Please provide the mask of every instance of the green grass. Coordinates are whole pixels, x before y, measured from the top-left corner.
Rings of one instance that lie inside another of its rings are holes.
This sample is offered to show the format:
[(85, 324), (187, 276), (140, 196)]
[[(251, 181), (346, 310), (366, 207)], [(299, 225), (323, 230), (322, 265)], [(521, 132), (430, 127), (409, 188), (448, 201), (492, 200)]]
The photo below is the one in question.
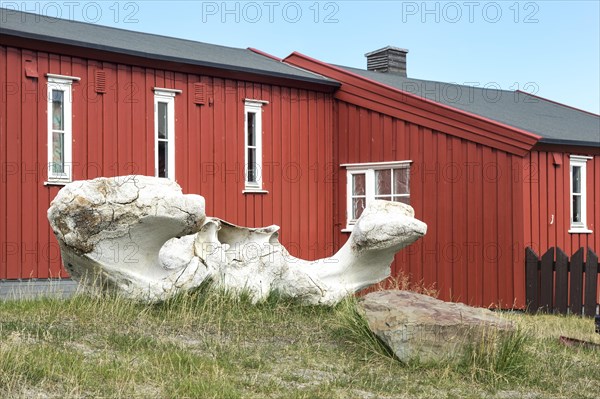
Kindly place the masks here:
[(401, 364), (369, 331), (365, 321), (355, 309), (355, 299), (349, 299), (334, 308), (304, 306), (273, 296), (263, 303), (252, 305), (247, 298), (237, 299), (204, 286), (196, 292), (156, 305), (146, 305), (111, 296), (94, 297), (81, 295), (67, 300), (47, 299), (0, 302), (0, 398), (7, 398), (388, 398), (596, 398), (599, 378), (600, 351), (581, 348), (568, 348), (557, 343), (560, 335), (600, 342), (593, 332), (593, 320), (573, 317), (506, 314), (519, 325), (517, 333), (501, 337), (486, 337), (482, 344), (469, 347), (453, 361)]

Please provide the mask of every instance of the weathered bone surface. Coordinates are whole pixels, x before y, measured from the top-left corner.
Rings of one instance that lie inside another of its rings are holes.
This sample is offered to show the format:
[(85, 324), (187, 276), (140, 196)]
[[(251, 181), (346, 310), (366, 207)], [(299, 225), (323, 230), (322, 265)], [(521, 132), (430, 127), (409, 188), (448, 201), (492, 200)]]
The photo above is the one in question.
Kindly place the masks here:
[(330, 258), (308, 261), (292, 257), (278, 241), (278, 226), (259, 228), (240, 227), (216, 218), (206, 217), (203, 197), (184, 193), (177, 184), (169, 180), (143, 176), (124, 176), (73, 182), (65, 186), (51, 204), (47, 215), (60, 245), (64, 264), (72, 277), (86, 285), (117, 291), (128, 297), (149, 301), (164, 300), (180, 292), (195, 288), (208, 279), (233, 292), (248, 294), (256, 301), (266, 298), (272, 290), (310, 304), (333, 305), (349, 294), (381, 281), (389, 276), (394, 254), (426, 233), (426, 224), (414, 218), (412, 207), (396, 202), (372, 201), (358, 220), (346, 244)]

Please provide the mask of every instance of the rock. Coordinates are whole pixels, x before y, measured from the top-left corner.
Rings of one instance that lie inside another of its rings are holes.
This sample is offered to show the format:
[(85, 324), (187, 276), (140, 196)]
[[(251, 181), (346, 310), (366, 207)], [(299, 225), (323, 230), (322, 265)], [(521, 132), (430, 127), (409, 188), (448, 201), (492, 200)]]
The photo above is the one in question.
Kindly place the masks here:
[(417, 359), (426, 362), (452, 358), (461, 355), (468, 344), (477, 344), (483, 339), (494, 338), (515, 328), (511, 322), (499, 317), (490, 310), (472, 307), (459, 303), (449, 303), (428, 296), (407, 291), (392, 290), (369, 293), (359, 300), (359, 308), (364, 314), (371, 330), (391, 349), (398, 359), (404, 362)]
[(48, 217), (60, 245), (63, 261), (72, 278), (86, 285), (119, 292), (128, 297), (149, 301), (164, 300), (178, 293), (196, 288), (208, 278), (217, 285), (236, 294), (246, 293), (255, 301), (263, 300), (273, 291), (308, 304), (334, 305), (346, 296), (387, 278), (395, 253), (424, 235), (427, 226), (415, 218), (411, 207), (398, 202), (372, 201), (358, 220), (346, 244), (332, 257), (311, 262), (290, 256), (278, 239), (278, 226), (251, 228), (237, 226), (219, 219), (205, 216), (203, 196), (184, 194), (177, 184), (169, 180), (144, 176), (124, 176), (69, 183), (63, 188), (51, 204)]

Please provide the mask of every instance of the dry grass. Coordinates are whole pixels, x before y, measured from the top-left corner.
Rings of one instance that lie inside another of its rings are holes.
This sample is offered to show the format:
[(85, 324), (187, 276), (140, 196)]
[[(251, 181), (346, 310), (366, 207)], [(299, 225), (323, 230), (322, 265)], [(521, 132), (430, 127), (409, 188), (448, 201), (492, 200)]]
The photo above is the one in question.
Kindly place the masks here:
[(457, 363), (402, 364), (390, 357), (388, 352), (369, 332), (350, 299), (333, 309), (301, 306), (274, 296), (258, 305), (204, 287), (197, 292), (159, 305), (149, 306), (113, 297), (78, 296), (67, 300), (28, 300), (0, 303), (0, 397), (13, 398), (380, 398), (597, 398), (597, 371), (600, 367), (600, 351), (568, 348), (557, 343), (559, 334), (599, 342), (593, 331), (593, 321), (574, 317), (509, 315), (520, 327), (521, 332), (495, 347), (470, 348)]
[(410, 291), (430, 296), (436, 298), (438, 297), (439, 293), (435, 285), (426, 285), (423, 280), (415, 282), (409, 275), (402, 273), (396, 274), (398, 275), (391, 276), (374, 286), (374, 288), (370, 291), (387, 290), (403, 290)]

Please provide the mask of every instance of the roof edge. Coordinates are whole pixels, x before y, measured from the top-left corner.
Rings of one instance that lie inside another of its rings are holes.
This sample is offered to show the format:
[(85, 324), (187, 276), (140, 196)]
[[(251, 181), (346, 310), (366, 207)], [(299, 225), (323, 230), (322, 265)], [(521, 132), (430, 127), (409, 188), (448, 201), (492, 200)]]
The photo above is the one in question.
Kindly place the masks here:
[(600, 142), (584, 141), (571, 140), (563, 139), (559, 139), (543, 138), (538, 142), (546, 144), (563, 145), (575, 146), (600, 148)]
[(282, 59), (271, 54), (258, 49), (252, 47), (248, 47), (247, 49), (257, 54), (265, 57), (270, 58), (276, 61), (281, 62), (282, 62)]
[(563, 107), (572, 109), (581, 112), (588, 114), (593, 116), (600, 117), (600, 114), (596, 114), (592, 112), (588, 111), (572, 106), (552, 100), (546, 98), (541, 96), (532, 94), (521, 90), (517, 90), (514, 92), (518, 92), (538, 99), (558, 105)]
[[(313, 58), (296, 51), (283, 59), (283, 62), (294, 64), (290, 61), (294, 56), (305, 60), (334, 70), (342, 74), (361, 80), (378, 87), (384, 88), (416, 100), (442, 109), (449, 110), (458, 114), (491, 124), (524, 136), (523, 142), (527, 142), (530, 150), (536, 142), (539, 142), (542, 137), (531, 132), (521, 129), (475, 114), (468, 112), (418, 96), (412, 93), (402, 91), (396, 88), (376, 81), (357, 74), (339, 67)], [(529, 141), (534, 141), (531, 145)]]
[[(0, 12), (15, 14), (20, 14), (23, 23), (23, 17), (30, 17), (39, 20), (43, 19), (49, 21), (51, 24), (59, 21), (65, 23), (80, 25), (83, 27), (88, 26), (93, 26), (104, 29), (120, 32), (124, 32), (166, 39), (171, 39), (180, 41), (184, 41), (192, 43), (198, 43), (223, 48), (240, 50), (242, 48), (211, 43), (185, 38), (149, 32), (139, 31), (113, 26), (106, 25), (99, 23), (86, 22), (68, 18), (56, 17), (28, 11), (23, 11), (19, 9), (15, 9), (3, 7), (0, 7)], [(0, 25), (0, 31), (3, 30), (2, 25)]]
[(77, 48), (102, 51), (111, 53), (143, 58), (150, 60), (157, 60), (169, 62), (216, 69), (262, 76), (267, 76), (320, 85), (324, 87), (339, 87), (339, 82), (329, 79), (320, 78), (317, 73), (314, 77), (301, 77), (289, 74), (277, 72), (270, 72), (260, 69), (241, 67), (237, 67), (232, 65), (205, 61), (196, 61), (185, 58), (161, 55), (132, 50), (128, 50), (117, 47), (94, 44), (80, 41), (61, 38), (56, 38), (38, 34), (18, 31), (4, 28), (0, 28), (1, 36), (34, 40), (42, 42), (47, 42), (70, 46)]

